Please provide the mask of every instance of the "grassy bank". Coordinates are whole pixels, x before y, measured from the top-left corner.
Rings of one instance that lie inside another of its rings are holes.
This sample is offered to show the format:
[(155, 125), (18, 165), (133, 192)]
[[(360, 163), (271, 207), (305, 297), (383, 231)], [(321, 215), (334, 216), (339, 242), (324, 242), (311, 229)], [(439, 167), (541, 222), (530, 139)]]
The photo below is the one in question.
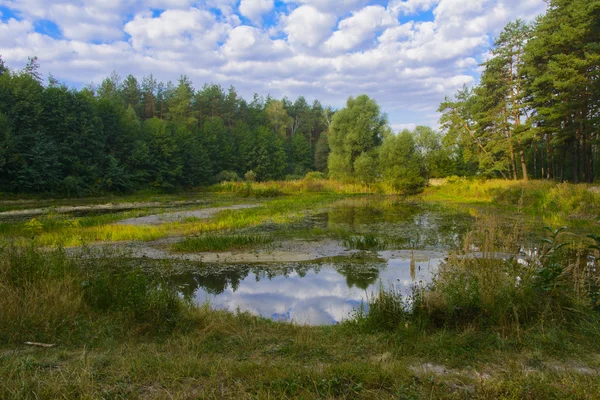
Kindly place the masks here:
[(427, 201), (449, 202), (465, 204), (489, 204), (533, 214), (551, 214), (563, 217), (584, 218), (594, 218), (600, 215), (600, 193), (595, 186), (586, 184), (578, 184), (560, 183), (548, 181), (531, 181), (527, 182), (502, 180), (477, 180), (461, 178), (451, 178), (428, 187), (422, 195), (423, 199)]

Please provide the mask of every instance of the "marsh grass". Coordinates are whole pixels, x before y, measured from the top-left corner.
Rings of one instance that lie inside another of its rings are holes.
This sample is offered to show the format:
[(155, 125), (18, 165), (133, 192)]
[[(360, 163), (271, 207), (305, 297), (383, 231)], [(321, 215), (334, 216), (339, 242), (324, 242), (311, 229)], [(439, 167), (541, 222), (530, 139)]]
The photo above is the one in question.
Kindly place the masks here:
[(555, 218), (562, 216), (562, 220), (569, 217), (586, 218), (600, 216), (600, 194), (590, 190), (591, 185), (585, 184), (558, 183), (550, 181), (531, 181), (527, 182), (500, 180), (478, 180), (462, 178), (454, 178), (427, 188), (422, 196), (425, 200), (434, 201), (447, 201), (467, 204), (471, 203), (492, 204), (531, 214), (547, 213)]
[[(422, 309), (429, 299), (420, 301), (420, 291), (409, 303), (399, 292), (382, 290), (370, 300), (369, 309), (360, 319), (329, 327), (306, 327), (274, 322), (245, 313), (234, 314), (184, 303), (161, 279), (151, 279), (121, 258), (73, 257), (60, 248), (49, 252), (30, 248), (4, 247), (0, 253), (0, 398), (205, 398), (464, 398), (594, 398), (600, 389), (600, 377), (592, 371), (600, 365), (591, 354), (597, 354), (600, 335), (598, 321), (588, 317), (569, 326), (557, 323), (547, 313), (543, 328), (520, 321), (520, 333), (491, 326), (492, 319), (468, 319), (452, 307), (458, 303), (449, 284), (439, 284), (422, 290), (441, 294), (451, 301), (442, 307), (433, 303), (441, 312), (461, 319), (459, 323), (432, 324), (432, 315)], [(488, 271), (476, 278), (467, 264), (447, 266), (467, 277), (457, 283), (509, 281), (513, 277)], [(484, 243), (503, 244), (490, 225), (488, 234), (470, 239), (481, 251)], [(58, 344), (55, 349), (38, 349), (22, 346), (24, 340)], [(463, 263), (466, 250), (473, 251), (473, 246), (468, 246), (455, 262)], [(494, 302), (496, 290), (491, 288), (488, 306)], [(588, 368), (579, 373), (580, 364)]]
[(116, 258), (99, 258), (88, 255), (74, 256), (60, 248), (50, 251), (43, 251), (31, 246), (25, 247), (6, 246), (0, 249), (0, 343), (19, 343), (25, 341), (56, 341), (78, 343), (106, 331), (121, 332), (130, 329), (157, 333), (174, 329), (184, 320), (189, 308), (174, 290), (158, 279), (152, 279), (138, 269), (124, 268)]
[(240, 195), (252, 197), (274, 197), (284, 195), (296, 195), (306, 193), (324, 193), (347, 194), (395, 194), (396, 192), (387, 187), (379, 184), (369, 185), (354, 183), (346, 183), (325, 179), (316, 179), (307, 178), (298, 180), (261, 182), (225, 182), (211, 187), (208, 189), (215, 192), (234, 193)]
[[(410, 298), (392, 288), (379, 291), (356, 318), (335, 326), (307, 327), (274, 322), (245, 313), (234, 314), (188, 304), (159, 276), (151, 277), (123, 255), (72, 254), (62, 248), (39, 250), (38, 245), (152, 238), (184, 234), (210, 236), (260, 235), (257, 227), (275, 226), (272, 237), (295, 224), (310, 212), (342, 197), (332, 194), (310, 194), (266, 198), (259, 208), (221, 212), (212, 219), (188, 221), (149, 227), (115, 225), (110, 220), (91, 226), (42, 226), (34, 223), (22, 228), (23, 246), (5, 245), (0, 250), (0, 398), (425, 398), (485, 398), (596, 398), (600, 390), (600, 343), (600, 319), (594, 308), (594, 291), (598, 291), (599, 250), (561, 245), (570, 238), (565, 232), (552, 230), (525, 264), (507, 255), (518, 253), (522, 231), (492, 219), (480, 219), (459, 250), (449, 256), (432, 285), (415, 287)], [(329, 227), (305, 230), (306, 237), (336, 235), (341, 238), (357, 234)], [(40, 349), (23, 346), (24, 341), (55, 343), (56, 348)], [(160, 265), (166, 275), (173, 265)]]
[(266, 235), (241, 235), (206, 235), (194, 237), (189, 237), (173, 245), (171, 249), (178, 252), (186, 252), (190, 253), (197, 252), (203, 252), (250, 249), (261, 246), (263, 247), (273, 243), (273, 238)]
[(83, 223), (68, 219), (63, 222), (50, 224), (51, 228), (46, 229), (43, 222), (33, 228), (26, 223), (18, 224), (16, 228), (8, 225), (4, 228), (8, 237), (19, 245), (25, 245), (33, 238), (38, 246), (67, 247), (80, 246), (97, 242), (150, 241), (170, 236), (183, 236), (203, 234), (219, 231), (230, 231), (259, 225), (264, 223), (285, 224), (300, 220), (317, 207), (321, 207), (339, 199), (340, 195), (330, 194), (306, 194), (302, 196), (274, 198), (266, 200), (257, 207), (235, 210), (223, 210), (210, 219), (188, 219), (181, 221), (168, 222), (158, 225), (128, 225), (102, 222), (106, 217), (93, 217), (89, 222)]
[(362, 236), (348, 236), (344, 238), (343, 243), (344, 246), (350, 249), (367, 250), (380, 250), (386, 248), (386, 242), (375, 235), (371, 234), (366, 234)]
[[(472, 232), (464, 238), (463, 247), (450, 254), (440, 266), (431, 284), (414, 287), (409, 296), (404, 298), (393, 288), (382, 288), (369, 302), (369, 314), (358, 312), (356, 324), (371, 330), (379, 328), (391, 330), (402, 329), (402, 323), (426, 330), (449, 329), (456, 332), (472, 329), (478, 332), (489, 332), (521, 342), (526, 337), (531, 338), (537, 332), (560, 332), (563, 338), (556, 343), (567, 343), (566, 336), (586, 334), (598, 338), (600, 317), (597, 313), (599, 278), (597, 254), (591, 255), (590, 250), (565, 240), (562, 236), (569, 235), (562, 229), (548, 229), (548, 237), (528, 256), (518, 256), (521, 233), (518, 228), (500, 225), (497, 219), (489, 217), (478, 220)], [(589, 247), (595, 251), (594, 244), (590, 242)]]

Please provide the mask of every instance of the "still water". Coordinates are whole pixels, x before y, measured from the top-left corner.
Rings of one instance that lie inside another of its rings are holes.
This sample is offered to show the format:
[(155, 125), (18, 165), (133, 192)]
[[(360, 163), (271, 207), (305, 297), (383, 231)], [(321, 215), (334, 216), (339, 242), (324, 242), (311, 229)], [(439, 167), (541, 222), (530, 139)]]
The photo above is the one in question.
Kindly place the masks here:
[(422, 258), (420, 260), (399, 258), (379, 262), (355, 263), (339, 263), (307, 264), (295, 267), (249, 266), (230, 266), (211, 272), (181, 274), (172, 278), (178, 285), (182, 294), (199, 304), (209, 303), (212, 307), (232, 311), (243, 311), (280, 321), (290, 321), (301, 324), (320, 325), (337, 323), (350, 317), (351, 313), (379, 290), (380, 286), (393, 287), (407, 293), (414, 284), (427, 282), (442, 258)]
[[(198, 304), (209, 304), (214, 308), (232, 311), (245, 311), (275, 320), (314, 325), (334, 324), (346, 319), (382, 287), (392, 287), (407, 294), (416, 283), (422, 285), (428, 283), (447, 252), (458, 248), (464, 235), (473, 227), (475, 216), (469, 211), (401, 202), (345, 201), (327, 210), (314, 214), (290, 229), (306, 230), (317, 228), (325, 232), (344, 232), (356, 235), (373, 234), (387, 242), (386, 250), (358, 252), (349, 250), (347, 255), (303, 263), (257, 264), (223, 264), (205, 265), (171, 277), (170, 281), (178, 287), (182, 295)], [(505, 224), (515, 223), (506, 218)], [(269, 226), (257, 228), (267, 231)], [(318, 239), (313, 245), (319, 247)], [(301, 240), (311, 240), (305, 236)]]

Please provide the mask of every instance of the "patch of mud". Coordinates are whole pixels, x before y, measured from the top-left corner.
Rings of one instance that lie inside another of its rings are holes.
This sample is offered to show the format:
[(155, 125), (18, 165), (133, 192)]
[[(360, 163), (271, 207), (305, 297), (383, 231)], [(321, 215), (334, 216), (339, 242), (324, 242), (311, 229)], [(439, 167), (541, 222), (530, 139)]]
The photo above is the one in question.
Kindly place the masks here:
[(165, 249), (154, 246), (158, 245), (162, 247), (173, 240), (151, 242), (143, 245), (132, 246), (130, 249), (132, 257), (140, 258), (182, 260), (188, 261), (210, 263), (270, 263), (293, 262), (314, 261), (334, 257), (349, 256), (360, 252), (356, 250), (348, 250), (337, 241), (328, 239), (317, 241), (292, 240), (280, 242), (268, 248), (250, 251), (187, 253), (172, 253)]
[(221, 207), (207, 208), (199, 210), (174, 212), (161, 214), (157, 214), (141, 217), (126, 219), (116, 223), (120, 225), (158, 225), (169, 222), (179, 222), (188, 218), (193, 218), (204, 219), (209, 218), (222, 211), (229, 210), (237, 210), (257, 207), (257, 204), (241, 204), (239, 205)]
[(52, 213), (62, 214), (67, 213), (84, 213), (120, 211), (144, 208), (178, 207), (180, 206), (206, 204), (206, 200), (195, 200), (193, 201), (179, 201), (166, 203), (162, 202), (143, 202), (121, 203), (112, 203), (77, 206), (63, 206), (16, 210), (0, 212), (0, 219), (8, 218), (18, 216), (34, 216)]

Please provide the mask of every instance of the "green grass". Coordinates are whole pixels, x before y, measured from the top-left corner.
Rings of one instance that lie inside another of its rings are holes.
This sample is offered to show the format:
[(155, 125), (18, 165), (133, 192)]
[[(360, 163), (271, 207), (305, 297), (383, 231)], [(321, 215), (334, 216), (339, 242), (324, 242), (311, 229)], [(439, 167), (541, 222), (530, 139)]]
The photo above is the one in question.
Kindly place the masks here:
[[(241, 229), (260, 225), (265, 223), (284, 224), (299, 220), (317, 207), (321, 207), (340, 199), (341, 195), (329, 194), (314, 194), (308, 193), (301, 196), (289, 196), (264, 200), (258, 207), (235, 210), (225, 210), (208, 219), (190, 219), (174, 222), (168, 222), (158, 225), (120, 225), (111, 222), (127, 218), (127, 212), (119, 216), (93, 216), (83, 223), (77, 218), (57, 217), (53, 223), (46, 217), (22, 223), (0, 225), (0, 233), (4, 232), (5, 237), (24, 245), (33, 238), (38, 246), (61, 246), (70, 247), (99, 242), (150, 241), (166, 237), (195, 235), (221, 231)], [(215, 201), (202, 207), (215, 207), (237, 203), (248, 203), (248, 199), (225, 196), (226, 202)], [(138, 216), (152, 214), (151, 210), (129, 212), (133, 215)]]
[(427, 188), (421, 197), (428, 201), (452, 202), (466, 204), (491, 204), (530, 214), (546, 214), (556, 218), (578, 218), (585, 219), (600, 216), (600, 195), (589, 189), (594, 185), (561, 183), (550, 181), (531, 181), (527, 182), (502, 180), (477, 180), (462, 178), (453, 178), (444, 183)]
[(242, 250), (271, 244), (274, 241), (272, 237), (264, 235), (205, 235), (196, 237), (189, 237), (173, 245), (171, 249), (178, 252), (189, 252), (187, 253), (200, 252), (222, 251), (231, 250)]
[(343, 240), (343, 245), (348, 248), (352, 249), (365, 250), (378, 250), (385, 249), (386, 245), (385, 241), (372, 234), (366, 234), (362, 236), (352, 236), (348, 237)]
[[(352, 322), (330, 327), (302, 327), (273, 322), (245, 314), (232, 314), (203, 307), (190, 307), (169, 296), (167, 292), (158, 292), (137, 274), (123, 274), (117, 279), (101, 275), (90, 280), (91, 286), (82, 285), (77, 266), (68, 263), (60, 252), (37, 253), (29, 251), (7, 258), (18, 265), (37, 271), (35, 265), (47, 265), (40, 274), (29, 272), (26, 280), (2, 279), (10, 285), (20, 288), (28, 313), (8, 327), (5, 323), (9, 318), (2, 314), (2, 331), (10, 333), (0, 341), (0, 398), (115, 397), (129, 398), (200, 397), (231, 398), (295, 397), (314, 398), (452, 398), (470, 396), (493, 399), (499, 396), (545, 398), (549, 395), (561, 398), (593, 398), (600, 386), (599, 376), (586, 372), (599, 367), (597, 340), (578, 341), (576, 332), (548, 328), (524, 333), (521, 339), (514, 336), (503, 337), (480, 329), (426, 330), (397, 319), (399, 302), (396, 297), (380, 298), (371, 305), (371, 324), (363, 325)], [(26, 340), (57, 344), (56, 348), (44, 349), (31, 348), (21, 344)], [(108, 267), (100, 260), (85, 268), (104, 269)], [(66, 301), (56, 301), (59, 293)], [(58, 282), (66, 283), (53, 290)]]

